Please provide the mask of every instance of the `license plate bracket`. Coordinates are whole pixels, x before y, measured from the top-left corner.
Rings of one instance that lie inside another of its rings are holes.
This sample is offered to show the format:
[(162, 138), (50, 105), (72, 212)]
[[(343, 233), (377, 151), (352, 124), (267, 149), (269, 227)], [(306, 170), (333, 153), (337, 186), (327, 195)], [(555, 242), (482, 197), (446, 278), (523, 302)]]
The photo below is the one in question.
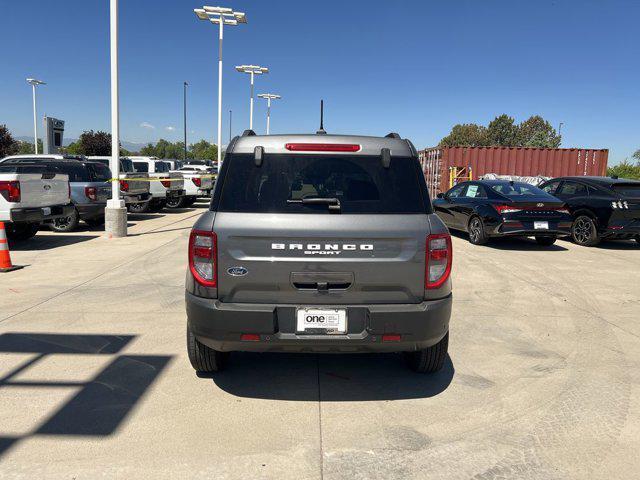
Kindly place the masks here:
[(345, 308), (302, 307), (296, 308), (296, 332), (303, 334), (325, 334), (329, 335), (346, 334), (347, 330), (347, 313)]

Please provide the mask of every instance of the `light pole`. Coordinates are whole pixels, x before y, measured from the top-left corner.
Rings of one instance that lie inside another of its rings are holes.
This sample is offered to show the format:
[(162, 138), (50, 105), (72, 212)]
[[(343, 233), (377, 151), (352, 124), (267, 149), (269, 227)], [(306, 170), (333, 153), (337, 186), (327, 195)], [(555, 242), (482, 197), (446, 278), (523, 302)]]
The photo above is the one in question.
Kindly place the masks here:
[(105, 209), (105, 233), (112, 237), (125, 237), (127, 233), (127, 212), (124, 201), (120, 197), (120, 187), (119, 176), (120, 172), (119, 155), (119, 89), (118, 58), (118, 0), (110, 0), (110, 71), (111, 93), (111, 134), (112, 138), (110, 167), (112, 175), (112, 194)]
[(258, 97), (262, 98), (267, 99), (267, 117), (266, 134), (269, 135), (270, 131), (270, 114), (271, 100), (281, 99), (280, 95), (268, 93), (263, 93), (265, 94), (258, 94)]
[(254, 93), (254, 75), (260, 75), (269, 73), (269, 69), (265, 67), (261, 67), (256, 65), (242, 65), (235, 67), (238, 72), (250, 74), (250, 122), (249, 129), (252, 130), (253, 128), (253, 115)]
[(186, 99), (188, 82), (187, 84), (186, 80), (183, 84), (183, 108), (184, 130), (184, 150), (183, 159), (186, 163), (187, 155), (187, 116)]
[(36, 97), (36, 86), (41, 85), (47, 84), (43, 81), (32, 78), (27, 78), (26, 80), (32, 87), (33, 112), (34, 130), (34, 151), (37, 156), (38, 152), (38, 146), (37, 141), (38, 137), (37, 128), (37, 120)]
[(236, 12), (230, 8), (205, 6), (201, 9), (193, 9), (198, 18), (202, 20), (209, 20), (211, 23), (219, 25), (219, 53), (218, 86), (218, 104), (217, 133), (218, 141), (217, 156), (218, 166), (221, 167), (222, 160), (221, 153), (222, 117), (222, 57), (223, 31), (224, 25), (235, 26), (241, 23), (247, 23), (246, 16), (243, 12)]
[(558, 131), (558, 135), (561, 136), (561, 133), (562, 127), (564, 124), (564, 122), (560, 122), (559, 125)]
[(229, 110), (229, 143), (231, 142), (232, 128), (232, 110)]

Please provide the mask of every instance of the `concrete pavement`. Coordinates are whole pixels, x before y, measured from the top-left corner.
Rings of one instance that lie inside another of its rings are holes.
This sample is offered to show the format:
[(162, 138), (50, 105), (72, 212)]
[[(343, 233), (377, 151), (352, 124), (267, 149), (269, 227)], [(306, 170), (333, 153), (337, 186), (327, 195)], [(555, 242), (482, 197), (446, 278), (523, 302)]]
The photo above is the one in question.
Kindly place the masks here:
[(184, 280), (188, 231), (204, 206), (175, 213), (130, 217), (129, 238), (108, 240), (92, 230), (63, 235), (44, 232), (11, 252), (14, 263), (29, 265), (22, 270), (0, 276), (0, 476), (4, 478), (204, 478), (350, 479), (427, 478), (637, 479), (640, 443), (640, 284), (640, 248), (632, 242), (608, 243), (598, 248), (582, 248), (565, 241), (546, 249), (526, 240), (502, 242), (486, 247), (473, 247), (462, 237), (454, 237), (454, 313), (451, 326), (450, 359), (441, 373), (427, 377), (408, 372), (398, 355), (355, 355), (233, 354), (228, 370), (212, 378), (198, 378), (189, 365), (185, 348)]

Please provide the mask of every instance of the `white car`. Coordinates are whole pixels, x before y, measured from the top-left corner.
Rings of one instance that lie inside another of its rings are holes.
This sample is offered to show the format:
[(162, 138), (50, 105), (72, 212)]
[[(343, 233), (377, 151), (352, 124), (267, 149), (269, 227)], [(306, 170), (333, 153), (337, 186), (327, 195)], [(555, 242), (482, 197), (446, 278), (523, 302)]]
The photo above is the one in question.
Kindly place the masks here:
[(41, 166), (0, 163), (0, 222), (6, 223), (6, 228), (9, 238), (17, 240), (25, 240), (34, 236), (37, 232), (40, 224), (59, 218), (68, 216), (75, 210), (70, 200), (70, 187), (68, 175), (52, 172), (47, 170), (46, 166)]
[(181, 173), (171, 172), (169, 164), (154, 157), (138, 156), (129, 156), (136, 172), (148, 174), (150, 182), (150, 188), (149, 192), (152, 198), (148, 202), (129, 206), (129, 212), (142, 213), (150, 211), (160, 211), (167, 205), (167, 201), (179, 199), (185, 195), (184, 184), (184, 179)]
[(184, 177), (184, 182), (185, 196), (174, 199), (167, 200), (167, 206), (171, 208), (181, 208), (192, 205), (198, 198), (210, 198), (213, 185), (214, 175), (205, 170), (199, 168), (197, 169), (190, 166), (186, 166), (177, 171)]

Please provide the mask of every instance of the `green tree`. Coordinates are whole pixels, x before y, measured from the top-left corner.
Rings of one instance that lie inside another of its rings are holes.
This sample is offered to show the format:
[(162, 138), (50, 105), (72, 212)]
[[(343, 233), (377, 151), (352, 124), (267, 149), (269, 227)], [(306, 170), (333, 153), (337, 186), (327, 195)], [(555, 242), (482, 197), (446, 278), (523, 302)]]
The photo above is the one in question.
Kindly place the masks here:
[(450, 133), (440, 141), (440, 146), (468, 146), (470, 147), (485, 146), (489, 145), (486, 127), (471, 123), (472, 124), (458, 124), (453, 127)]
[(145, 146), (141, 148), (139, 152), (141, 156), (157, 156), (156, 153), (155, 146), (151, 143), (150, 143)]
[(94, 132), (93, 129), (89, 131), (84, 131), (78, 140), (79, 147), (78, 149), (80, 154), (87, 155), (92, 155), (105, 156), (111, 154), (111, 134), (101, 131)]
[(16, 142), (11, 134), (5, 125), (0, 125), (0, 158), (10, 155), (15, 154), (18, 150), (18, 142)]
[[(34, 154), (34, 147), (33, 142), (29, 141), (17, 141), (17, 149), (16, 154), (25, 155), (30, 154)], [(43, 147), (43, 143), (41, 139), (37, 139), (39, 153), (44, 153)]]
[(547, 148), (559, 148), (561, 141), (561, 137), (551, 125), (550, 123), (537, 114), (522, 122), (518, 125), (517, 142), (517, 146)]
[(506, 146), (510, 147), (517, 146), (519, 128), (515, 123), (514, 119), (506, 114), (502, 114), (489, 123), (487, 130), (487, 134), (488, 144), (494, 146)]
[[(640, 180), (640, 160), (634, 164), (626, 160), (619, 164), (608, 168), (607, 173), (608, 176), (616, 176), (620, 178), (633, 179)], [(640, 150), (634, 153), (633, 158), (638, 158), (635, 154), (640, 154)]]
[(203, 139), (196, 143), (191, 145), (190, 148), (191, 158), (203, 160), (206, 159), (214, 161), (217, 159), (217, 145), (210, 143)]

